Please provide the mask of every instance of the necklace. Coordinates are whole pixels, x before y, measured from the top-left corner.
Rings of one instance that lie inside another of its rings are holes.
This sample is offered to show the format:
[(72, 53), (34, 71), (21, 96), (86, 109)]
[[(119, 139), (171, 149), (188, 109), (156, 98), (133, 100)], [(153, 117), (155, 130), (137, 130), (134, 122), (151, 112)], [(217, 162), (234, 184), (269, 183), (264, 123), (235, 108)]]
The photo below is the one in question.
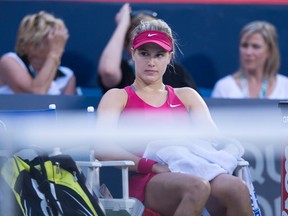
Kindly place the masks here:
[[(243, 93), (245, 97), (245, 98), (249, 98), (250, 97), (248, 85), (248, 81), (246, 77), (243, 74), (241, 81), (241, 85)], [(258, 98), (262, 99), (265, 98), (266, 93), (268, 88), (268, 80), (266, 79), (262, 79), (261, 86), (261, 88), (258, 95)]]
[(136, 93), (136, 89), (134, 84), (130, 85), (132, 89), (138, 97), (139, 98), (147, 104), (154, 107), (159, 107), (163, 105), (167, 100), (168, 95), (168, 90), (166, 88), (166, 87), (163, 83), (163, 89), (159, 90), (162, 91), (167, 90), (164, 94), (163, 92), (149, 92), (151, 93), (144, 92), (140, 92)]
[[(136, 91), (135, 84), (136, 83), (134, 83), (130, 85), (131, 88), (135, 91)], [(163, 84), (163, 86), (161, 90), (162, 91), (167, 90), (166, 87), (167, 86)]]

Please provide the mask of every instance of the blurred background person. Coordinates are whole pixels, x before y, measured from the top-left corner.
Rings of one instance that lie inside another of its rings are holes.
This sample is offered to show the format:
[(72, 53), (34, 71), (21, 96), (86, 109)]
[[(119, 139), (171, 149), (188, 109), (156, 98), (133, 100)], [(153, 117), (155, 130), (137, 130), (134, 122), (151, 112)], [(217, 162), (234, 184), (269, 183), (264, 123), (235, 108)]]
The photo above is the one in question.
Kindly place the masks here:
[(217, 98), (238, 98), (281, 99), (288, 99), (288, 77), (287, 77), (278, 73), (280, 62), (280, 57), (278, 43), (277, 32), (275, 26), (265, 21), (253, 21), (244, 26), (240, 34), (240, 43), (239, 47), (240, 55), (240, 69), (231, 75), (229, 75), (217, 81), (212, 92), (212, 97)]
[[(124, 4), (116, 15), (115, 19), (117, 26), (102, 53), (99, 62), (98, 69), (100, 86), (103, 92), (104, 93), (112, 88), (123, 88), (133, 83), (135, 79), (135, 72), (134, 63), (131, 57), (131, 33), (137, 25), (138, 26), (142, 21), (147, 21), (157, 19), (157, 13), (149, 10), (133, 11), (128, 3)], [(168, 66), (163, 78), (163, 82), (174, 87), (190, 87), (197, 90), (195, 82), (189, 72), (181, 65), (174, 61), (168, 65)]]
[(63, 21), (44, 11), (40, 11), (39, 13), (28, 15), (23, 18), (19, 26), (16, 44), (15, 52), (10, 52), (3, 55), (0, 60), (0, 94), (26, 93), (37, 94), (49, 94), (53, 95), (68, 94), (75, 94), (76, 79), (72, 70), (66, 67), (60, 66), (61, 58), (63, 54), (66, 43), (69, 37), (68, 31)]

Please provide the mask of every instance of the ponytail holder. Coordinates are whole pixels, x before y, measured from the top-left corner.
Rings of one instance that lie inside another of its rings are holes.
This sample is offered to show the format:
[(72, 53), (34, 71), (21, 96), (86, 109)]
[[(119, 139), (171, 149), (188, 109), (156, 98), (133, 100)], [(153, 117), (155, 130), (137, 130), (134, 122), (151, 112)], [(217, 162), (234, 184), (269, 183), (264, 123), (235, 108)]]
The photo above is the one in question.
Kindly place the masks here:
[(139, 161), (137, 169), (137, 172), (141, 174), (145, 174), (150, 173), (152, 172), (152, 168), (153, 166), (156, 162), (156, 161), (149, 159), (145, 158), (141, 158)]

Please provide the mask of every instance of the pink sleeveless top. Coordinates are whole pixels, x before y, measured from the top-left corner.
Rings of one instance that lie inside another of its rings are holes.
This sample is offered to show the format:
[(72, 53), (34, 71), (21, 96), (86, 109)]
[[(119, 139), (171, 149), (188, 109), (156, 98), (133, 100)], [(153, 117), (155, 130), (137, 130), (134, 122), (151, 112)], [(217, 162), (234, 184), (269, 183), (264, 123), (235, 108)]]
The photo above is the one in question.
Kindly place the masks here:
[[(137, 127), (145, 126), (144, 121), (151, 125), (151, 122), (155, 128), (155, 124), (174, 125), (179, 125), (179, 121), (182, 124), (186, 122), (188, 123), (190, 118), (187, 110), (184, 105), (181, 101), (175, 94), (174, 89), (170, 86), (166, 84), (166, 88), (168, 91), (168, 95), (167, 99), (164, 104), (158, 107), (154, 107), (146, 103), (137, 95), (132, 87), (128, 86), (124, 88), (128, 95), (127, 103), (121, 114), (120, 122), (125, 124), (128, 117), (129, 123), (127, 124)], [(147, 184), (151, 178), (156, 175), (155, 173), (141, 174), (135, 173), (129, 177), (129, 188), (130, 196), (138, 199), (144, 203), (145, 197), (145, 188)], [(133, 118), (133, 113), (137, 113), (137, 118)], [(135, 153), (141, 157), (143, 153), (142, 154)], [(142, 131), (145, 132), (145, 130)]]
[(168, 91), (168, 95), (166, 100), (164, 104), (158, 107), (151, 106), (145, 102), (137, 95), (132, 87), (128, 86), (124, 88), (128, 95), (127, 103), (122, 111), (121, 116), (121, 120), (125, 116), (135, 113), (139, 114), (140, 120), (147, 122), (155, 120), (156, 121), (162, 120), (164, 124), (173, 123), (177, 123), (181, 122), (180, 116), (185, 118), (186, 122), (189, 121), (189, 117), (188, 112), (186, 108), (182, 102), (176, 95), (173, 88), (168, 85), (165, 86)]
[(179, 98), (175, 95), (174, 88), (168, 85), (165, 85), (165, 86), (168, 91), (168, 96), (166, 101), (162, 106), (158, 107), (154, 107), (146, 103), (139, 97), (137, 95), (134, 90), (131, 86), (128, 86), (124, 88), (128, 95), (128, 99), (125, 107), (124, 110), (131, 109), (135, 109), (154, 110), (165, 110), (170, 109), (176, 111), (174, 110), (181, 110), (186, 109), (184, 105)]

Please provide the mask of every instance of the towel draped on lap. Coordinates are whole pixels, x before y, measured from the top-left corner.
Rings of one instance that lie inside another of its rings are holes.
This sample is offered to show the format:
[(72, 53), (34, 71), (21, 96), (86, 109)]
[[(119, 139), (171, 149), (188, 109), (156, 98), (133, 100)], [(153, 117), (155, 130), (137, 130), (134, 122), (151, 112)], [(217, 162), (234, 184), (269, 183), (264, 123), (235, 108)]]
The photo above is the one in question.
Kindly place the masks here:
[(222, 138), (211, 141), (211, 140), (198, 139), (158, 140), (149, 143), (143, 155), (143, 157), (151, 159), (168, 165), (171, 172), (176, 172), (189, 174), (201, 177), (209, 181), (213, 179), (220, 174), (225, 173), (232, 174), (237, 165), (237, 160), (243, 156), (244, 150), (241, 144), (234, 139)]

